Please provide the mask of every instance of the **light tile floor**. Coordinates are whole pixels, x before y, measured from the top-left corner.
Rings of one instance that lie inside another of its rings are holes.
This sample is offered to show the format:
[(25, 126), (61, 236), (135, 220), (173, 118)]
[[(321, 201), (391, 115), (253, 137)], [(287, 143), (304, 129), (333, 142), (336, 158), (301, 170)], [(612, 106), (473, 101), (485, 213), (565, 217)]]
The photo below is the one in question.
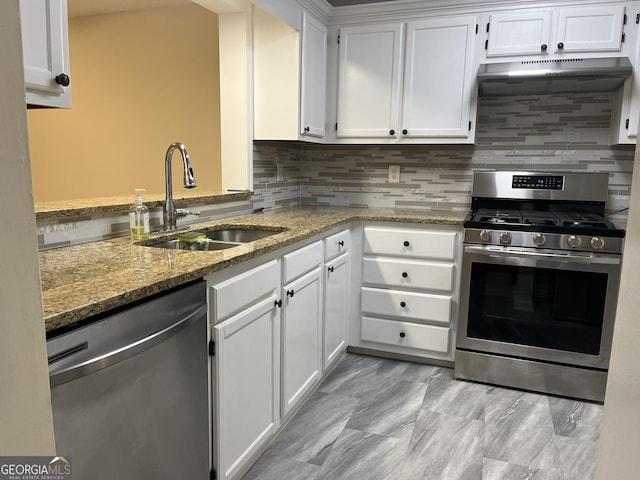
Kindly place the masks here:
[(454, 380), (451, 369), (346, 353), (339, 363), (246, 475), (243, 480), (562, 480), (592, 480), (602, 411), (602, 405)]

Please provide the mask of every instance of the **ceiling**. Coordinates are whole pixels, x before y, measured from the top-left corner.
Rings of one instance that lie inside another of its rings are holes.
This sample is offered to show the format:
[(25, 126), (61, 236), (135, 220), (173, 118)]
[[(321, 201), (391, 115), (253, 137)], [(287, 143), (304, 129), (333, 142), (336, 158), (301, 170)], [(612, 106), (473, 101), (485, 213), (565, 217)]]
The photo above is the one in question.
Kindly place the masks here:
[(387, 2), (394, 1), (392, 0), (327, 0), (329, 4), (335, 7), (347, 6), (365, 4)]
[(192, 4), (192, 0), (111, 0), (107, 1), (85, 0), (68, 0), (67, 5), (69, 18), (114, 12), (143, 10), (151, 8), (169, 7), (188, 4)]

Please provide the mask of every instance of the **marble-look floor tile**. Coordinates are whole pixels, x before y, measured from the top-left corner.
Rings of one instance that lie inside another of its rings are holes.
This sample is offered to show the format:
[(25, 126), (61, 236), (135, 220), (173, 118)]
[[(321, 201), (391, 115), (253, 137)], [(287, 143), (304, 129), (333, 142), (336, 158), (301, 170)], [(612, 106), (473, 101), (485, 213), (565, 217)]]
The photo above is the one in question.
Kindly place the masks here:
[(482, 475), (483, 422), (425, 410), (421, 410), (416, 423), (406, 459), (395, 472), (388, 476), (386, 480), (411, 479), (450, 480), (480, 480)]
[(345, 354), (330, 374), (323, 381), (318, 389), (318, 391), (331, 393), (343, 385), (347, 385), (368, 374), (375, 373), (383, 360), (375, 357), (352, 354)]
[(554, 445), (557, 451), (562, 464), (562, 471), (564, 476), (564, 480), (593, 480), (595, 471), (595, 463), (597, 452), (597, 442), (583, 441), (556, 435), (554, 439)]
[(564, 480), (561, 472), (557, 472), (535, 469), (525, 466), (513, 464), (491, 459), (485, 458), (483, 462), (482, 480)]
[(346, 426), (353, 429), (399, 438), (410, 437), (413, 429), (418, 412), (423, 402), (426, 388), (426, 384), (394, 379), (376, 374), (367, 385), (364, 391), (367, 395), (359, 396), (360, 400), (352, 416)]
[(383, 480), (395, 470), (405, 457), (409, 439), (403, 440), (345, 428), (332, 449), (317, 478), (321, 479), (344, 480)]
[(560, 467), (557, 453), (552, 443), (554, 436), (553, 426), (548, 405), (537, 403), (530, 403), (519, 399), (499, 398), (493, 396), (492, 401), (487, 403), (485, 418), (485, 429), (484, 456), (489, 458), (545, 470), (558, 471)]
[(548, 396), (543, 394), (535, 393), (510, 388), (495, 386), (487, 386), (487, 395), (495, 395), (496, 397), (503, 398), (519, 399), (531, 403), (538, 403), (547, 404)]
[(439, 367), (416, 363), (400, 361), (389, 359), (383, 359), (376, 373), (385, 376), (397, 379), (421, 383), (426, 383), (429, 377), (435, 374), (439, 374), (446, 370), (452, 370)]
[(324, 477), (318, 476), (321, 467), (303, 462), (299, 462), (280, 457), (266, 452), (252, 467), (243, 478), (243, 480), (272, 480), (276, 479), (299, 480), (320, 480)]
[(280, 433), (269, 447), (267, 452), (288, 459), (320, 465), (328, 454), (330, 449), (349, 419), (358, 403), (358, 399), (320, 392), (315, 392), (291, 421)]
[(424, 399), (422, 408), (432, 411), (470, 419), (484, 420), (484, 416), (486, 403), (486, 386), (470, 382), (455, 380), (447, 373), (432, 376), (428, 379), (426, 393)]
[(553, 397), (549, 397), (548, 400), (555, 432), (558, 435), (586, 441), (595, 442), (599, 439), (600, 424), (602, 416), (602, 406), (597, 404), (590, 403)]

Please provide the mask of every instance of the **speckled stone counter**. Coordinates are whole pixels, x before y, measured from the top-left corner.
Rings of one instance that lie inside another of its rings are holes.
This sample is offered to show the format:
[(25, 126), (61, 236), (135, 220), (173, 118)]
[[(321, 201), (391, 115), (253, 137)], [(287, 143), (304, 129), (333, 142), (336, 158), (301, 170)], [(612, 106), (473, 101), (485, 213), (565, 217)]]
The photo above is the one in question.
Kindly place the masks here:
[(301, 206), (273, 210), (262, 213), (239, 216), (193, 225), (192, 231), (225, 225), (285, 228), (288, 230), (248, 244), (220, 251), (186, 251), (144, 247), (127, 238), (119, 238), (40, 252), (41, 279), (45, 322), (47, 332), (79, 322), (87, 318), (203, 277), (209, 274), (289, 245), (351, 221), (385, 221), (436, 224), (462, 225), (465, 212), (452, 212), (414, 211), (387, 209), (363, 209)]

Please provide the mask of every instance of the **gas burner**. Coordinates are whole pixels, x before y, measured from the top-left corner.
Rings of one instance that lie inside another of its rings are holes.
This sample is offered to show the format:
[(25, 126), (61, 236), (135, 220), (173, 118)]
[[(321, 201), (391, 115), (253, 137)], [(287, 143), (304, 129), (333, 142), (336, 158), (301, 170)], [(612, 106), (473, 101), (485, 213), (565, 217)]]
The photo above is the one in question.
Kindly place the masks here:
[(576, 228), (578, 229), (583, 228), (587, 228), (606, 229), (610, 228), (607, 223), (588, 221), (582, 221), (574, 220), (572, 221), (563, 221), (562, 224), (563, 227)]

